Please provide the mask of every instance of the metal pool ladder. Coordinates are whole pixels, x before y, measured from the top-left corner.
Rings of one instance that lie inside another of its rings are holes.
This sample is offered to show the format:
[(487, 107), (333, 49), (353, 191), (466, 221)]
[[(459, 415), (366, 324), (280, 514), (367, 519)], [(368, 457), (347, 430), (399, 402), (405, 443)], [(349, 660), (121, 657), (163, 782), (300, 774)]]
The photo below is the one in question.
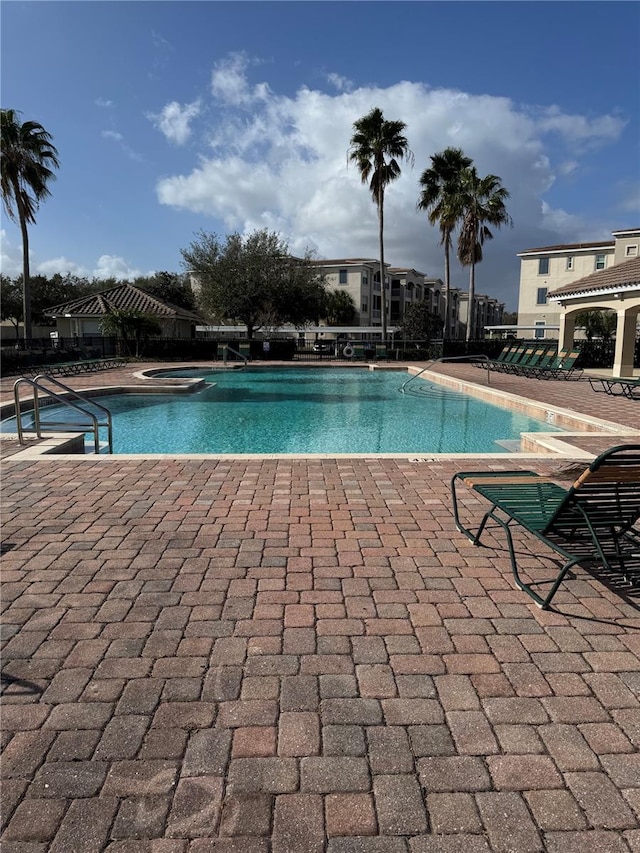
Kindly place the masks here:
[[(22, 377), (14, 383), (15, 414), (19, 443), (24, 444), (24, 433), (34, 432), (40, 440), (44, 431), (53, 432), (59, 431), (72, 432), (92, 432), (94, 439), (94, 453), (101, 453), (99, 429), (103, 428), (107, 430), (107, 445), (108, 453), (113, 454), (112, 425), (111, 412), (104, 406), (87, 398), (81, 394), (48, 374), (39, 374), (34, 379)], [(48, 421), (43, 425), (41, 417), (41, 408), (55, 403), (69, 407), (85, 419), (89, 419), (91, 423), (79, 420), (67, 422), (61, 421)], [(19, 391), (21, 384), (29, 385), (33, 390), (33, 426), (25, 426)], [(82, 406), (95, 407), (103, 416), (102, 420), (92, 411)], [(54, 388), (48, 387), (44, 382), (52, 384)], [(40, 393), (45, 398), (41, 402)], [(59, 391), (64, 392), (64, 397)]]
[(408, 378), (399, 389), (400, 393), (405, 393), (406, 387), (414, 380), (420, 376), (431, 367), (436, 364), (451, 361), (457, 361), (461, 360), (468, 361), (481, 361), (485, 365), (487, 373), (487, 385), (490, 385), (490, 359), (485, 355), (465, 355), (467, 356), (446, 357), (442, 357), (431, 360), (426, 366)]

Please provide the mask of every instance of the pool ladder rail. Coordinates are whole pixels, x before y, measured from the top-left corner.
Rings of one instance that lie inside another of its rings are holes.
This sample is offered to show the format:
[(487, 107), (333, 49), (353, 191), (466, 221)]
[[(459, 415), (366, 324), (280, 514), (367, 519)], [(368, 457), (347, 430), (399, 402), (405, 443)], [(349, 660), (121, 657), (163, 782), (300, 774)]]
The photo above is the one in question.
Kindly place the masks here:
[(485, 355), (464, 355), (466, 356), (446, 357), (442, 357), (432, 360), (423, 368), (407, 379), (399, 389), (400, 393), (405, 393), (406, 387), (415, 379), (421, 376), (424, 372), (428, 370), (436, 364), (451, 361), (480, 361), (485, 363), (487, 374), (487, 385), (490, 385), (490, 359)]
[[(93, 432), (94, 453), (100, 454), (103, 446), (108, 453), (113, 454), (112, 421), (111, 412), (104, 406), (87, 398), (78, 392), (48, 374), (40, 374), (33, 378), (22, 377), (14, 383), (15, 414), (18, 438), (21, 445), (26, 443), (24, 437), (25, 433), (35, 433), (40, 440), (43, 436), (43, 432)], [(43, 424), (41, 416), (41, 408), (55, 403), (66, 406), (83, 417), (84, 421), (47, 421)], [(25, 426), (23, 419), (24, 412), (21, 405), (25, 400), (21, 401), (19, 391), (23, 383), (33, 388), (33, 426)], [(100, 428), (107, 429), (107, 440), (101, 448)], [(99, 419), (96, 412), (83, 407), (92, 407), (103, 417)], [(39, 399), (41, 394), (45, 400)]]

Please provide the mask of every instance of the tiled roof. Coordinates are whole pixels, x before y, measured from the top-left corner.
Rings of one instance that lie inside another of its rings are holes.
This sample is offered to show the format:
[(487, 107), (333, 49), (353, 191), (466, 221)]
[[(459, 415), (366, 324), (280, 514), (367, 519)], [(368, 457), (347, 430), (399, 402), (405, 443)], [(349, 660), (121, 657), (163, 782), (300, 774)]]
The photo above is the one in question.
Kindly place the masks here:
[(46, 313), (54, 317), (68, 314), (74, 316), (103, 316), (115, 309), (137, 311), (154, 315), (160, 318), (173, 319), (182, 319), (200, 323), (204, 319), (197, 314), (188, 310), (157, 298), (137, 287), (128, 283), (124, 283), (115, 287), (48, 308)]
[(576, 249), (592, 249), (601, 247), (603, 248), (615, 246), (615, 241), (599, 241), (597, 242), (586, 242), (570, 244), (564, 244), (541, 247), (531, 248), (517, 254), (519, 256), (531, 253), (536, 253), (567, 250)]
[(596, 272), (549, 292), (548, 297), (569, 294), (587, 293), (592, 291), (609, 290), (616, 290), (623, 287), (636, 285), (640, 287), (640, 256)]
[(370, 258), (342, 258), (340, 259), (313, 259), (310, 264), (321, 266), (327, 266), (345, 264), (379, 264), (379, 260)]

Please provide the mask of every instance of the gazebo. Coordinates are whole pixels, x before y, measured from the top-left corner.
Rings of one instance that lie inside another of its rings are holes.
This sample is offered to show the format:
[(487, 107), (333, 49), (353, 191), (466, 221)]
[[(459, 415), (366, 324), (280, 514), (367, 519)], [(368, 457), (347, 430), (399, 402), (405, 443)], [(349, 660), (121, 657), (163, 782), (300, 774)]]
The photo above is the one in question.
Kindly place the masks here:
[(616, 313), (617, 319), (613, 375), (619, 377), (633, 377), (635, 341), (640, 305), (640, 257), (636, 257), (592, 274), (548, 293), (548, 301), (558, 303), (560, 310), (559, 347), (572, 348), (576, 316), (581, 312), (592, 310), (611, 310)]

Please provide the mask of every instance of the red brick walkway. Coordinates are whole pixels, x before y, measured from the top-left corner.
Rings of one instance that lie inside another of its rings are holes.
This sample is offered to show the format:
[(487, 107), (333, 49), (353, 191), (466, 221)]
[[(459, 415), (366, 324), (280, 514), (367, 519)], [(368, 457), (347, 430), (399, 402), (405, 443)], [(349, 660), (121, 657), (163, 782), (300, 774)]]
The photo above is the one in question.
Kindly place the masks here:
[[(583, 572), (563, 586), (552, 612), (541, 612), (512, 584), (505, 545), (498, 532), (479, 550), (454, 529), (447, 481), (462, 465), (449, 461), (413, 463), (403, 459), (275, 460), (88, 459), (27, 462), (12, 457), (3, 461), (3, 555), (2, 853), (472, 853), (637, 853), (640, 849), (640, 615), (636, 595), (627, 598)], [(554, 559), (526, 535), (515, 537), (521, 564), (536, 576)], [(560, 474), (562, 466), (552, 460), (534, 467)], [(473, 467), (514, 465), (505, 457)]]

